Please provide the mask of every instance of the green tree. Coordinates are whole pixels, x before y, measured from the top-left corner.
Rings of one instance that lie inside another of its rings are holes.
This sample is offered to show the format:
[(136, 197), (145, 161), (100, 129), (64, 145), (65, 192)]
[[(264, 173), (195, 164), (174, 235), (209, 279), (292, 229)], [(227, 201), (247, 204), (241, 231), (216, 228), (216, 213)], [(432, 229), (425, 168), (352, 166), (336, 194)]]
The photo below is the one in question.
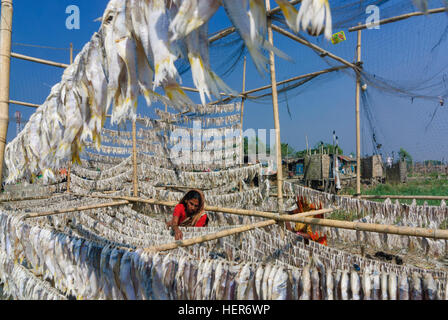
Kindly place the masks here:
[(412, 164), (413, 160), (411, 155), (404, 149), (402, 148), (401, 147), (399, 153), (400, 160), (403, 160), (407, 162), (407, 164)]
[[(270, 152), (270, 148), (269, 145), (265, 145), (262, 141), (260, 141), (258, 137), (257, 137), (253, 138), (252, 138), (251, 142), (255, 139), (256, 149), (257, 154), (259, 151), (260, 150), (264, 148), (262, 147), (265, 147), (266, 153), (268, 156)], [(248, 137), (244, 137), (244, 155), (248, 155), (249, 140)]]
[(289, 144), (285, 143), (281, 143), (281, 150), (282, 158), (286, 158), (287, 156), (289, 157), (294, 156), (295, 150)]

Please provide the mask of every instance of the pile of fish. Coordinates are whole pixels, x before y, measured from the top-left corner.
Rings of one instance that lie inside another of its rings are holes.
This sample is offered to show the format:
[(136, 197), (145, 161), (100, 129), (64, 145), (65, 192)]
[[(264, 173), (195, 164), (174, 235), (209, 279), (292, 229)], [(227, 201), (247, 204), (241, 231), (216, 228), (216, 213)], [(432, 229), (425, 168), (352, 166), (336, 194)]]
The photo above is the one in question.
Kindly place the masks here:
[[(176, 61), (182, 60), (190, 64), (193, 81), (203, 104), (213, 96), (220, 98), (221, 92), (234, 93), (211, 69), (209, 53), (208, 22), (218, 9), (222, 6), (248, 49), (258, 70), (265, 71), (268, 60), (263, 50), (273, 51), (286, 58), (266, 40), (267, 25), (266, 8), (263, 0), (211, 0), (207, 1), (187, 0), (154, 0), (150, 1), (132, 0), (110, 0), (101, 20), (101, 27), (76, 57), (73, 64), (66, 69), (60, 82), (54, 86), (43, 105), (36, 110), (23, 130), (5, 149), (5, 161), (8, 168), (8, 183), (43, 172), (45, 181), (54, 179), (53, 170), (60, 167), (65, 160), (79, 161), (80, 152), (90, 138), (98, 149), (101, 144), (100, 134), (109, 107), (113, 104), (111, 120), (113, 124), (136, 118), (137, 101), (140, 94), (144, 96), (148, 106), (157, 100), (180, 111), (184, 111), (194, 104), (180, 86), (181, 77), (175, 65)], [(328, 1), (310, 0), (303, 5), (296, 19), (298, 27), (300, 21), (305, 29), (310, 23), (315, 30), (323, 29), (323, 16), (330, 17)], [(328, 39), (331, 21), (327, 19), (326, 34)], [(285, 9), (289, 4), (279, 0), (286, 15)]]
[[(448, 299), (448, 273), (442, 270), (429, 270), (372, 260), (312, 242), (306, 244), (295, 234), (288, 232), (282, 238), (280, 227), (276, 226), (252, 231), (164, 253), (156, 253), (146, 248), (174, 241), (169, 231), (164, 225), (163, 217), (170, 219), (171, 209), (159, 217), (151, 217), (133, 210), (130, 205), (104, 209), (97, 209), (47, 217), (24, 219), (24, 214), (30, 211), (44, 211), (43, 203), (56, 210), (63, 203), (69, 207), (91, 204), (93, 200), (66, 195), (59, 195), (51, 199), (14, 202), (2, 205), (0, 216), (0, 277), (6, 292), (16, 299), (242, 299), (335, 299), (394, 300)], [(211, 226), (203, 228), (182, 228), (185, 238), (190, 238), (238, 226), (227, 223), (222, 213), (210, 212)], [(253, 217), (249, 221), (261, 221)]]

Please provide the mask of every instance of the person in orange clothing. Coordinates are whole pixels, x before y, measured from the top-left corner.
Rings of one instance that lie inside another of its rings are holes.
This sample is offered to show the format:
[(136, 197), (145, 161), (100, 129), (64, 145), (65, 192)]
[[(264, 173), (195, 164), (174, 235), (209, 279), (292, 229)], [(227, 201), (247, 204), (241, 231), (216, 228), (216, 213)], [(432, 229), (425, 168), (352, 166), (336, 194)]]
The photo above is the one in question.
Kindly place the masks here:
[[(285, 223), (287, 230), (292, 231), (306, 239), (318, 242), (327, 246), (326, 235), (321, 238), (317, 232), (313, 233), (311, 226), (303, 223), (296, 222), (294, 229), (292, 228), (290, 222)], [(289, 214), (294, 214), (317, 210), (316, 206), (312, 203), (308, 203), (308, 201), (301, 196), (298, 196), (296, 201), (297, 205), (297, 209), (296, 209), (287, 213)], [(313, 216), (316, 218), (323, 218), (323, 214)], [(320, 204), (319, 209), (322, 209), (322, 206)]]
[(173, 213), (173, 217), (171, 221), (167, 222), (167, 226), (172, 228), (172, 230), (174, 233), (175, 240), (181, 240), (183, 236), (182, 232), (178, 226), (203, 227), (208, 224), (208, 218), (204, 210), (205, 204), (205, 198), (202, 192), (196, 189), (191, 189), (193, 190), (188, 191), (181, 200), (176, 206)]

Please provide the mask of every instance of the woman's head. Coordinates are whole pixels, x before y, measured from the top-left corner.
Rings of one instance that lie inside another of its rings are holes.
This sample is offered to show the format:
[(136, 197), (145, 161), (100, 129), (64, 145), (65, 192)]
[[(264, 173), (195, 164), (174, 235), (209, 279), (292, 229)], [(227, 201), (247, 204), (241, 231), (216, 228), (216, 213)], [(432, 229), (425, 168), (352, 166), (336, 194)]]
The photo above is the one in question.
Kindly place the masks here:
[(180, 203), (184, 204), (186, 212), (189, 215), (198, 213), (200, 210), (201, 212), (204, 207), (204, 199), (202, 194), (203, 193), (198, 190), (193, 189), (187, 192), (180, 202)]

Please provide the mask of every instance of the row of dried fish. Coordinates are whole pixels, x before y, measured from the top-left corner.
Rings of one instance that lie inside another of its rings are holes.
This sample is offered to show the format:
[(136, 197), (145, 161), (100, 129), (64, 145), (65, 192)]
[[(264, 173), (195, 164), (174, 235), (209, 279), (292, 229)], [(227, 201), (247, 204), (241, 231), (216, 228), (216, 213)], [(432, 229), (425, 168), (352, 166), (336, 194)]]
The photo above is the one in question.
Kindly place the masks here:
[[(157, 108), (155, 108), (155, 113), (159, 116), (162, 121), (174, 123), (178, 125), (182, 124), (187, 125), (191, 124), (195, 121), (200, 121), (202, 128), (214, 126), (224, 126), (232, 125), (236, 123), (241, 121), (241, 115), (239, 114), (225, 115), (227, 116), (211, 117), (202, 115), (200, 116), (192, 116), (176, 113), (167, 112)], [(218, 107), (223, 113), (225, 108), (222, 104)]]
[(320, 203), (324, 207), (331, 205), (337, 206), (346, 211), (355, 213), (360, 217), (370, 216), (370, 220), (378, 223), (404, 225), (414, 227), (423, 227), (438, 228), (442, 222), (448, 219), (448, 208), (443, 200), (441, 206), (431, 206), (425, 205), (421, 206), (417, 206), (415, 200), (412, 205), (401, 204), (397, 201), (393, 204), (389, 199), (383, 203), (353, 198), (325, 193), (298, 185), (284, 182), (284, 190), (296, 196), (302, 196), (314, 203)]
[[(426, 299), (446, 299), (443, 285), (447, 278), (437, 281), (428, 273), (423, 276), (417, 273), (398, 275), (365, 270), (362, 274), (352, 270), (333, 271), (325, 268), (318, 258), (312, 258), (303, 269), (286, 265), (272, 264), (230, 263), (220, 259), (195, 259), (178, 252), (166, 255), (144, 253), (140, 250), (132, 251), (107, 246), (103, 247), (84, 240), (72, 238), (56, 232), (32, 227), (29, 231), (31, 243), (44, 251), (43, 256), (38, 256), (32, 248), (24, 248), (24, 258), (34, 262), (33, 267), (45, 278), (52, 279), (59, 290), (86, 299), (104, 298), (121, 299), (301, 299), (409, 299), (415, 300)], [(28, 230), (17, 219), (19, 230)], [(72, 263), (79, 260), (79, 264)]]
[(65, 300), (68, 298), (61, 293), (47, 282), (37, 277), (25, 267), (21, 264), (10, 261), (3, 256), (2, 252), (0, 252), (0, 282), (5, 284), (3, 291), (4, 295), (9, 296), (16, 300)]
[(201, 122), (197, 120), (198, 128), (193, 128), (185, 126), (178, 125), (143, 116), (139, 116), (136, 121), (147, 128), (142, 130), (139, 132), (148, 130), (151, 131), (159, 131), (168, 132), (169, 135), (173, 132), (182, 132), (191, 137), (198, 133), (197, 132), (199, 129), (201, 134), (211, 137), (214, 136), (224, 137), (230, 134), (235, 133), (239, 133), (241, 129), (241, 123), (233, 123), (221, 128), (209, 128), (205, 129), (200, 127)]

